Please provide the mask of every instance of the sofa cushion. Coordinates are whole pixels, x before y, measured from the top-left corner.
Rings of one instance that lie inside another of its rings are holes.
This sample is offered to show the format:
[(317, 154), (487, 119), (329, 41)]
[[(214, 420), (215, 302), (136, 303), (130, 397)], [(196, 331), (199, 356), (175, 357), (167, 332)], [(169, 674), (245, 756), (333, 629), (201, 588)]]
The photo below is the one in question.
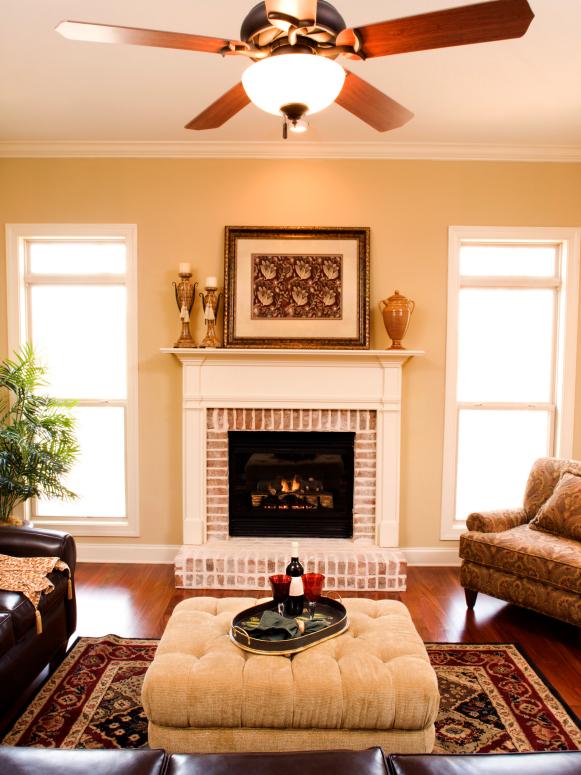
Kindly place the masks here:
[(0, 772), (15, 775), (85, 775), (89, 773), (93, 775), (162, 775), (165, 771), (166, 758), (163, 751), (155, 750), (78, 750), (44, 749), (25, 747), (0, 746)]
[[(24, 636), (32, 627), (36, 628), (35, 611), (31, 602), (22, 593), (0, 590), (0, 612), (10, 613), (14, 630), (14, 635), (17, 641)], [(42, 617), (58, 605), (61, 605), (67, 593), (68, 578), (63, 572), (53, 572), (47, 575), (54, 585), (54, 590), (47, 594), (43, 593), (40, 598), (39, 609)]]
[(527, 524), (504, 532), (492, 533), (469, 532), (462, 535), (460, 541), (460, 558), (489, 567), (500, 569), (518, 576), (540, 581), (581, 595), (581, 546), (577, 541), (538, 530), (534, 530)]
[(530, 519), (534, 518), (543, 503), (549, 499), (563, 472), (568, 471), (581, 477), (581, 462), (569, 459), (551, 458), (539, 458), (533, 465), (527, 481), (523, 504), (525, 512)]
[(581, 752), (575, 751), (549, 752), (460, 755), (393, 755), (389, 757), (390, 771), (395, 775), (508, 775), (550, 775), (558, 773), (560, 775), (581, 775)]
[(545, 530), (551, 533), (581, 541), (581, 477), (571, 472), (566, 471), (562, 475), (549, 499), (543, 504), (530, 524), (533, 529)]
[(322, 775), (326, 773), (334, 773), (342, 775), (388, 775), (384, 756), (380, 747), (370, 749), (359, 751), (340, 750), (334, 751), (318, 751), (277, 753), (175, 754), (170, 758), (167, 775)]

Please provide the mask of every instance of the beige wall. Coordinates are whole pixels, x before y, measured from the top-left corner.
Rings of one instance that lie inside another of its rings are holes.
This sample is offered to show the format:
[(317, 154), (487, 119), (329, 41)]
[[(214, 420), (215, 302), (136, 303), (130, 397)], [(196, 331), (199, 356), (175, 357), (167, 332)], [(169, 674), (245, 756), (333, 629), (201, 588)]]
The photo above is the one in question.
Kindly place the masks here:
[[(397, 288), (417, 302), (406, 345), (426, 351), (426, 357), (409, 362), (404, 372), (401, 544), (405, 546), (449, 546), (439, 540), (444, 382), (447, 265), (447, 233), (448, 225), (581, 226), (581, 164), (392, 161), (104, 160), (0, 160), (0, 222), (116, 222), (137, 224), (139, 255), (140, 483), (141, 541), (148, 544), (181, 543), (180, 470), (180, 368), (172, 357), (159, 354), (159, 348), (173, 344), (179, 328), (171, 284), (179, 261), (191, 260), (196, 280), (211, 274), (223, 276), (223, 225), (350, 225), (371, 227), (371, 278), (372, 346), (384, 347), (387, 343), (376, 302)], [(6, 353), (4, 245), (0, 257), (0, 356)], [(577, 414), (574, 455), (581, 458), (581, 416)], [(201, 338), (202, 326), (197, 305), (197, 339)], [(581, 380), (577, 381), (577, 405), (581, 407)]]

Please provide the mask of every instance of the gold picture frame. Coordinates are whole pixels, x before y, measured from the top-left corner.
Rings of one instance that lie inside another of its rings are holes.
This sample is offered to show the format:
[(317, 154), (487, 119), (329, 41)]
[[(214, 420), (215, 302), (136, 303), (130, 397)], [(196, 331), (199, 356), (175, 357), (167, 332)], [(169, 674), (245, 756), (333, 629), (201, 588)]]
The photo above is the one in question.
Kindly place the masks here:
[(224, 331), (224, 346), (231, 348), (369, 349), (369, 252), (370, 232), (368, 227), (243, 227), (227, 226), (225, 230)]

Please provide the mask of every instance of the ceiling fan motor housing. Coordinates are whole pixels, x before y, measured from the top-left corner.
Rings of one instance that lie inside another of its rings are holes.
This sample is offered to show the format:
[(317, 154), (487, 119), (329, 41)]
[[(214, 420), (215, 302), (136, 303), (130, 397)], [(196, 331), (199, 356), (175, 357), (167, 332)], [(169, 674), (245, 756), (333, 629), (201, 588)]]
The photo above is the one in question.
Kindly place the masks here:
[[(240, 34), (240, 39), (246, 43), (254, 43), (260, 45), (271, 42), (276, 36), (281, 34), (281, 30), (274, 26), (268, 18), (265, 3), (261, 1), (251, 9), (242, 22)], [(325, 0), (318, 0), (317, 7), (317, 17), (315, 29), (308, 34), (318, 42), (327, 42), (334, 39), (339, 32), (346, 28), (346, 24), (343, 18), (333, 5)]]

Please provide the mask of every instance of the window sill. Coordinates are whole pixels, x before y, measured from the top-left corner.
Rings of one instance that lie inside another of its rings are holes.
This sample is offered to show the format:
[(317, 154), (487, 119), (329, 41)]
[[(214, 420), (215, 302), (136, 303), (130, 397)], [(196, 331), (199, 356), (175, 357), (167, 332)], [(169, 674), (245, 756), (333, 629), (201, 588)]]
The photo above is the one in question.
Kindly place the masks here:
[(96, 536), (109, 537), (121, 536), (136, 537), (140, 535), (138, 525), (133, 524), (130, 520), (126, 519), (120, 520), (107, 520), (99, 519), (91, 520), (47, 518), (33, 517), (33, 525), (40, 528), (45, 528), (65, 531), (74, 536)]
[(459, 541), (461, 534), (468, 530), (465, 520), (460, 521), (455, 519), (454, 522), (446, 525), (442, 525), (440, 540), (447, 541)]

